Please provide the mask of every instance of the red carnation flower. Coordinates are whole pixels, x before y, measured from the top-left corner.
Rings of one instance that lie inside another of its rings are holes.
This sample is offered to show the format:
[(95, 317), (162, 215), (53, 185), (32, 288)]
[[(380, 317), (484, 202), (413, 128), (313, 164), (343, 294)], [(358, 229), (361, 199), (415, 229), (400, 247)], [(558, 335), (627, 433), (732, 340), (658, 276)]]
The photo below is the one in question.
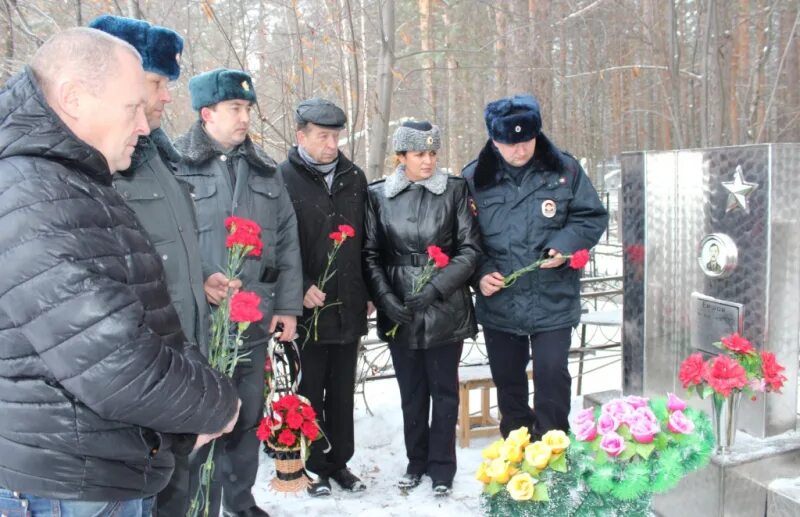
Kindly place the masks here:
[(781, 373), (786, 369), (778, 363), (774, 354), (770, 352), (761, 351), (762, 371), (764, 376), (764, 380), (769, 386), (771, 390), (776, 392), (780, 391), (784, 383), (788, 379)]
[(338, 244), (342, 243), (346, 238), (346, 236), (341, 232), (333, 232), (329, 234), (329, 238), (336, 242)]
[(258, 224), (249, 219), (243, 218), (236, 216), (231, 216), (225, 219), (225, 226), (229, 233), (226, 239), (226, 247), (231, 248), (235, 246), (248, 247), (252, 248), (247, 254), (254, 256), (260, 256), (262, 251), (263, 246), (260, 238), (261, 230)]
[(256, 293), (244, 291), (240, 291), (232, 296), (230, 302), (230, 319), (234, 322), (248, 322), (250, 323), (259, 321), (263, 318), (263, 314), (259, 309), (260, 298)]
[(705, 372), (708, 367), (701, 353), (697, 352), (698, 353), (691, 354), (688, 358), (684, 360), (680, 367), (679, 374), (679, 379), (681, 382), (684, 389), (688, 388), (690, 386), (701, 384), (703, 381)]
[(265, 361), (264, 370), (264, 371), (268, 373), (272, 372), (272, 365), (270, 357), (268, 356)]
[(277, 401), (273, 404), (273, 408), (283, 410), (292, 410), (298, 408), (300, 404), (299, 398), (295, 395), (291, 394), (287, 394), (282, 397)]
[(295, 430), (300, 428), (304, 421), (304, 418), (302, 414), (296, 411), (292, 411), (287, 415), (286, 422), (290, 429)]
[(585, 249), (580, 249), (582, 250), (575, 251), (571, 256), (569, 264), (571, 268), (576, 270), (584, 268), (588, 262), (590, 257), (589, 251)]
[(339, 232), (349, 238), (353, 238), (355, 235), (355, 230), (352, 226), (348, 225), (339, 225), (338, 228)]
[(742, 365), (728, 355), (722, 354), (711, 361), (711, 365), (705, 373), (705, 379), (714, 390), (721, 395), (727, 397), (735, 389), (743, 389), (747, 384), (746, 372)]
[(270, 436), (272, 432), (271, 428), (272, 424), (272, 419), (269, 417), (262, 418), (256, 431), (257, 438), (261, 441), (266, 441)]
[(302, 424), (301, 429), (302, 434), (308, 439), (312, 441), (316, 440), (319, 434), (319, 427), (315, 422), (311, 421), (307, 421)]
[(743, 354), (754, 354), (755, 350), (750, 341), (736, 333), (723, 337), (722, 336), (721, 341), (724, 347), (733, 352)]
[(291, 430), (287, 429), (283, 429), (280, 433), (278, 437), (278, 443), (284, 445), (288, 447), (294, 445), (296, 438), (295, 434)]
[(434, 245), (430, 245), (427, 249), (428, 254), (430, 258), (434, 260), (435, 266), (440, 269), (443, 268), (449, 264), (449, 257), (442, 251), (440, 247)]
[(317, 416), (315, 411), (312, 406), (303, 404), (301, 407), (301, 413), (303, 417), (307, 420), (314, 420)]

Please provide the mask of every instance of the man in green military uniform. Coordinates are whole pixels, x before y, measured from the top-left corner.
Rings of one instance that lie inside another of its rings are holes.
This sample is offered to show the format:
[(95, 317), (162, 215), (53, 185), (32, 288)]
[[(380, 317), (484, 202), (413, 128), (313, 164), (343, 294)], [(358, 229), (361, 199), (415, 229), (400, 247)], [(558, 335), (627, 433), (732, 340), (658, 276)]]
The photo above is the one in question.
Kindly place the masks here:
[(217, 516), (221, 490), (226, 514), (242, 517), (267, 516), (257, 505), (251, 492), (257, 474), (259, 442), (255, 434), (264, 406), (264, 366), (267, 340), (281, 326), (280, 340), (287, 341), (295, 337), (296, 319), (303, 311), (303, 280), (296, 218), (287, 190), (273, 160), (248, 137), (251, 109), (257, 98), (250, 75), (240, 70), (218, 69), (193, 77), (189, 84), (193, 109), (199, 112), (199, 120), (174, 143), (183, 156), (178, 172), (179, 177), (192, 184), (199, 230), (200, 251), (203, 262), (206, 295), (213, 304), (226, 292), (228, 279), (221, 274), (226, 252), (224, 219), (232, 214), (258, 222), (262, 231), (263, 250), (260, 257), (247, 257), (241, 275), (242, 287), (259, 295), (264, 321), (249, 327), (245, 334), (245, 344), (249, 361), (236, 367), (234, 378), (242, 403), (239, 421), (230, 435), (220, 441), (216, 448), (219, 455), (211, 489), (211, 513)]
[[(131, 44), (141, 55), (146, 78), (146, 91), (145, 114), (150, 131), (149, 135), (139, 137), (129, 169), (114, 175), (114, 186), (133, 210), (144, 228), (162, 261), (169, 293), (187, 339), (198, 346), (206, 356), (209, 337), (209, 308), (203, 289), (204, 278), (202, 273), (196, 223), (189, 185), (174, 176), (180, 157), (160, 125), (165, 106), (172, 101), (168, 83), (177, 79), (180, 73), (179, 59), (183, 48), (183, 39), (174, 31), (139, 20), (103, 14), (88, 25), (117, 37)], [(167, 516), (183, 515), (190, 500), (188, 474), (188, 455), (194, 440), (188, 436), (183, 454), (176, 454), (176, 468), (168, 487), (157, 496), (156, 515)]]

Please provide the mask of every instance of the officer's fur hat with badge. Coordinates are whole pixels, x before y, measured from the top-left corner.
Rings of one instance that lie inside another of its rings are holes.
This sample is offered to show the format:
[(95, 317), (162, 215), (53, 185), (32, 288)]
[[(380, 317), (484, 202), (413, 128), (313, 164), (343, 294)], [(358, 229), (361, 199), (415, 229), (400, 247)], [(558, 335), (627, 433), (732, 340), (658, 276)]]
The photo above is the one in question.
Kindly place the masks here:
[(192, 103), (192, 107), (195, 111), (199, 111), (204, 107), (211, 106), (223, 101), (236, 99), (256, 103), (256, 95), (251, 76), (247, 73), (240, 70), (220, 68), (197, 75), (189, 81), (189, 87)]
[(178, 79), (180, 72), (180, 58), (184, 45), (183, 38), (176, 32), (168, 28), (152, 25), (146, 21), (110, 15), (103, 15), (96, 18), (89, 23), (88, 27), (102, 31), (125, 41), (135, 48), (141, 56), (143, 69), (147, 72), (151, 72), (166, 77), (171, 81)]
[(400, 153), (410, 151), (437, 151), (441, 145), (441, 139), (439, 127), (427, 121), (406, 120), (397, 128), (393, 136), (393, 148), (395, 153)]
[(514, 144), (531, 140), (539, 136), (542, 122), (539, 103), (532, 95), (516, 95), (512, 97), (502, 98), (487, 105), (484, 112), (485, 121), (489, 137), (496, 142), (504, 144)]

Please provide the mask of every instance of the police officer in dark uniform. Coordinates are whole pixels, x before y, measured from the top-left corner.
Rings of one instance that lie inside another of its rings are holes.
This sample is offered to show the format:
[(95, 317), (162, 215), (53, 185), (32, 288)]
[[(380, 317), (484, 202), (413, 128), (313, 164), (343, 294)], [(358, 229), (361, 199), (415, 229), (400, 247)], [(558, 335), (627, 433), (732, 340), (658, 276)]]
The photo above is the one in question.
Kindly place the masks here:
[[(571, 393), (571, 380), (567, 363), (572, 328), (579, 323), (581, 309), (579, 272), (570, 268), (563, 256), (596, 245), (607, 224), (607, 213), (589, 179), (574, 157), (559, 150), (541, 131), (541, 117), (539, 103), (531, 95), (517, 95), (489, 103), (485, 109), (485, 121), (490, 139), (475, 160), (462, 171), (472, 195), (471, 206), (479, 221), (484, 251), (476, 276), (479, 286), (476, 303), (477, 320), (483, 327), (492, 376), (498, 391), (498, 404), (502, 417), (500, 428), (503, 436), (521, 426), (527, 426), (534, 438), (552, 429), (568, 430)], [(511, 287), (503, 288), (504, 276), (541, 258), (552, 258), (539, 269), (522, 276)], [(533, 358), (534, 408), (530, 408), (526, 367)]]

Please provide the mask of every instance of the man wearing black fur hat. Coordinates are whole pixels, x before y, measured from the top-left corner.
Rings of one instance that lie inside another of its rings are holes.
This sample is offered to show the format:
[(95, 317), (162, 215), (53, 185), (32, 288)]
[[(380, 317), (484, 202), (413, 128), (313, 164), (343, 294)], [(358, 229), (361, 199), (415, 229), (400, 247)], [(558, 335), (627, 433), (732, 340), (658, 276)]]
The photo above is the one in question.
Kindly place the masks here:
[[(302, 272), (296, 220), (292, 204), (274, 161), (249, 138), (250, 112), (257, 96), (250, 75), (240, 70), (217, 69), (193, 77), (189, 83), (193, 108), (199, 112), (200, 118), (187, 133), (176, 140), (175, 146), (183, 154), (178, 176), (193, 185), (206, 294), (212, 304), (217, 304), (230, 287), (236, 287), (221, 273), (226, 255), (224, 218), (232, 214), (253, 220), (261, 226), (263, 246), (261, 257), (251, 257), (246, 260), (240, 277), (243, 287), (260, 295), (264, 321), (250, 326), (246, 332), (244, 345), (248, 352), (248, 361), (237, 366), (234, 377), (242, 403), (239, 421), (231, 434), (216, 446), (217, 458), (211, 489), (210, 515), (217, 515), (222, 496), (226, 514), (241, 517), (255, 517), (268, 515), (256, 505), (252, 492), (258, 468), (259, 442), (255, 432), (264, 408), (264, 370), (267, 340), (281, 326), (280, 341), (290, 341), (295, 337), (296, 317), (302, 314)], [(192, 469), (191, 475), (196, 478), (196, 467), (205, 460), (206, 454), (200, 453)]]
[[(313, 443), (306, 466), (319, 477), (307, 490), (311, 496), (325, 496), (331, 493), (330, 478), (345, 490), (353, 492), (364, 490), (365, 484), (346, 467), (354, 451), (354, 428), (353, 421), (355, 377), (359, 340), (367, 331), (367, 293), (361, 266), (363, 227), (367, 181), (364, 173), (338, 149), (338, 138), (346, 122), (345, 113), (337, 106), (326, 100), (315, 98), (302, 101), (297, 107), (295, 113), (297, 144), (289, 150), (288, 159), (279, 166), (295, 208), (298, 224), (303, 264), (304, 322), (300, 330), (301, 340), (305, 343), (301, 352), (302, 374), (299, 393), (308, 398), (319, 416), (320, 423), (331, 448), (325, 453), (326, 439)], [(325, 270), (332, 244), (329, 234), (338, 231), (341, 224), (354, 228), (354, 235), (346, 240), (338, 252), (332, 269), (337, 271), (323, 287), (318, 280)], [(312, 329), (315, 309), (320, 311), (316, 327)]]
[[(588, 177), (572, 156), (559, 150), (541, 131), (541, 116), (538, 102), (531, 95), (517, 95), (489, 103), (485, 110), (485, 120), (490, 139), (476, 160), (466, 166), (463, 172), (473, 198), (471, 206), (479, 221), (485, 253), (478, 267), (479, 289), (476, 306), (477, 320), (483, 327), (492, 376), (498, 391), (498, 404), (502, 419), (500, 427), (503, 436), (522, 425), (528, 427), (533, 439), (552, 429), (568, 430), (571, 393), (571, 380), (567, 363), (572, 328), (578, 324), (581, 310), (579, 272), (568, 267), (563, 256), (596, 245), (606, 226), (607, 213)], [(504, 276), (541, 258), (551, 257), (541, 268), (521, 277), (510, 287), (503, 288)], [(526, 367), (533, 358), (534, 410), (530, 408)]]
[[(183, 39), (176, 32), (164, 27), (154, 26), (144, 21), (104, 14), (90, 22), (89, 26), (117, 37), (129, 43), (140, 53), (145, 71), (146, 99), (144, 110), (150, 131), (149, 135), (139, 137), (129, 168), (114, 176), (114, 186), (133, 210), (147, 232), (162, 261), (166, 273), (167, 285), (173, 305), (177, 311), (185, 334), (206, 356), (209, 338), (209, 308), (204, 293), (197, 230), (189, 185), (174, 176), (180, 157), (161, 127), (161, 119), (166, 105), (173, 100), (168, 86), (180, 76), (179, 60), (183, 47)], [(176, 467), (168, 487), (157, 496), (156, 514), (166, 517), (185, 514), (189, 501), (188, 450), (183, 454), (176, 454)]]

